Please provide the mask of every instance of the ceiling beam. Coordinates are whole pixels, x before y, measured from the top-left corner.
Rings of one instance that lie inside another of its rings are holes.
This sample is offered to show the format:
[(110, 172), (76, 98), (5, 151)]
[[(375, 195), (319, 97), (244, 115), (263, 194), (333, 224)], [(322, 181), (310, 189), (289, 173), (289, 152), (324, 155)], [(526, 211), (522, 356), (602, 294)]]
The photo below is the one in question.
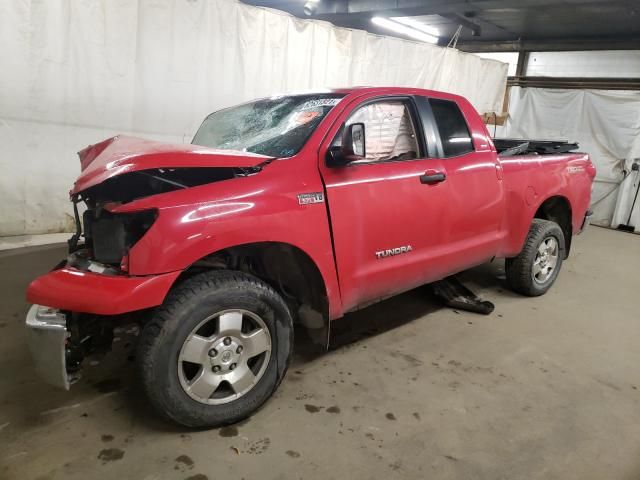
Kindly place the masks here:
[(635, 37), (609, 39), (603, 38), (591, 39), (587, 38), (573, 39), (518, 40), (514, 41), (472, 41), (458, 42), (457, 47), (460, 50), (473, 53), (494, 52), (546, 51), (586, 51), (609, 50), (629, 50), (640, 49), (640, 38)]
[[(322, 0), (318, 5), (318, 10), (310, 18), (326, 20), (332, 22), (340, 23), (349, 20), (367, 20), (375, 15), (388, 16), (415, 16), (424, 15), (463, 14), (469, 11), (479, 12), (488, 10), (505, 8), (505, 0)], [(555, 0), (521, 0), (511, 7), (516, 10), (547, 7), (551, 8), (566, 5)], [(572, 6), (594, 5), (603, 4), (603, 0), (578, 0), (571, 2)], [(626, 5), (626, 0), (611, 0), (608, 5), (619, 4)]]
[(473, 36), (481, 36), (481, 26), (467, 19), (461, 15), (457, 14), (440, 14), (440, 16), (452, 22), (465, 27), (470, 30)]
[(551, 88), (574, 89), (596, 89), (619, 90), (640, 90), (640, 78), (596, 78), (574, 77), (526, 77), (508, 77), (507, 86), (516, 86), (534, 88)]

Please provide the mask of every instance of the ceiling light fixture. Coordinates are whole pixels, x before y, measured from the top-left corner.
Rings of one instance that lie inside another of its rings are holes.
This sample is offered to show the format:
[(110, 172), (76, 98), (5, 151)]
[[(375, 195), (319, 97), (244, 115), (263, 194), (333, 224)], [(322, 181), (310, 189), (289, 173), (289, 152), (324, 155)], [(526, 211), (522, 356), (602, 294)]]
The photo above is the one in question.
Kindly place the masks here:
[(309, 0), (304, 4), (303, 9), (303, 11), (305, 15), (310, 16), (314, 15), (316, 12), (318, 8), (318, 4), (320, 0)]
[(409, 17), (390, 17), (390, 20), (400, 23), (418, 30), (430, 35), (438, 37), (440, 33), (438, 29), (425, 24), (418, 21), (413, 18)]
[(410, 37), (420, 41), (433, 44), (437, 44), (438, 40), (438, 37), (397, 22), (384, 17), (373, 17), (371, 20), (374, 24), (379, 26)]

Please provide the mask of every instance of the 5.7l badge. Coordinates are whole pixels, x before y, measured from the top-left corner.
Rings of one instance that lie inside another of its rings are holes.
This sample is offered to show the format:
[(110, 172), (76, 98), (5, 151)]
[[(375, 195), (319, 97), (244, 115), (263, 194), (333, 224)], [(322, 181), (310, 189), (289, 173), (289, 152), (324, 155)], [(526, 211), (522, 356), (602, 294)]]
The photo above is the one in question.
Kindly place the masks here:
[(324, 194), (321, 192), (315, 192), (313, 193), (305, 193), (297, 195), (299, 205), (305, 205), (317, 203), (324, 203)]

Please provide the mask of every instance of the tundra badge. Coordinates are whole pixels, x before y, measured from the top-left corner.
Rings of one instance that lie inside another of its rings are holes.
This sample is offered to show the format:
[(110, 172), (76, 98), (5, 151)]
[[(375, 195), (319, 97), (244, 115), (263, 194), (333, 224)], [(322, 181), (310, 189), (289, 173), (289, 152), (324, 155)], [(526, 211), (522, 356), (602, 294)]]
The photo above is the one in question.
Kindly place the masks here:
[(413, 250), (410, 244), (405, 246), (397, 247), (395, 248), (378, 251), (375, 254), (378, 259), (410, 252)]

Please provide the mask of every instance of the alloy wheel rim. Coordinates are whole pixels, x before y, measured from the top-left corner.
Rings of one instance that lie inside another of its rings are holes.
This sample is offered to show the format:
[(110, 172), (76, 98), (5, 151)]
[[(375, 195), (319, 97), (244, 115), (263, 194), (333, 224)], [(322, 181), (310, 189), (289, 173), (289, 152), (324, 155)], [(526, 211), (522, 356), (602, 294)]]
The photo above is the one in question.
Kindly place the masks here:
[(544, 284), (550, 279), (557, 267), (559, 255), (559, 247), (558, 242), (555, 237), (548, 237), (543, 240), (539, 246), (535, 256), (532, 268), (532, 276), (534, 281), (539, 284)]
[(178, 375), (180, 383), (185, 393), (198, 402), (211, 405), (225, 404), (238, 399), (250, 391), (260, 380), (264, 374), (268, 365), (272, 348), (269, 330), (261, 317), (250, 311), (239, 309), (229, 309), (210, 315), (198, 324), (187, 336), (178, 355)]

